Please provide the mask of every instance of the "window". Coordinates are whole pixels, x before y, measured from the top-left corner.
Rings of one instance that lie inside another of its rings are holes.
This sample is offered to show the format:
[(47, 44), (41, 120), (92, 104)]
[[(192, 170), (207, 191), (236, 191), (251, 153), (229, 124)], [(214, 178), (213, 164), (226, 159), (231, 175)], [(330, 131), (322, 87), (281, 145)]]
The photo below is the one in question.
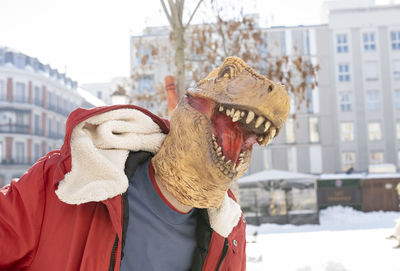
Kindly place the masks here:
[(379, 80), (378, 79), (378, 63), (375, 61), (369, 61), (365, 63), (365, 79), (369, 81)]
[(60, 137), (61, 132), (60, 121), (57, 121), (56, 124), (56, 132), (57, 138)]
[(154, 92), (153, 83), (153, 75), (145, 75), (143, 76), (139, 76), (138, 85), (138, 92), (141, 93), (152, 93)]
[(286, 49), (286, 35), (285, 31), (282, 31), (280, 34), (280, 38), (281, 44), (280, 43), (281, 48), (280, 46), (281, 51), (281, 55), (285, 55), (287, 54)]
[(351, 100), (352, 95), (351, 92), (342, 92), (344, 93), (339, 93), (339, 103), (340, 111), (344, 112), (348, 112), (352, 111), (352, 98)]
[(40, 119), (40, 116), (36, 114), (34, 116), (34, 134), (37, 135), (41, 135)]
[(376, 47), (375, 42), (375, 34), (371, 32), (369, 33), (365, 33), (363, 34), (363, 38), (364, 50), (367, 51), (375, 51)]
[(392, 31), (391, 34), (391, 40), (392, 50), (400, 50), (400, 31)]
[(57, 94), (56, 96), (56, 110), (59, 111), (60, 111), (60, 98)]
[(370, 155), (370, 164), (382, 164), (383, 162), (383, 152), (371, 152)]
[(7, 63), (14, 64), (14, 53), (12, 52), (6, 52), (4, 55), (4, 63)]
[(0, 142), (0, 165), (3, 161), (3, 144), (4, 143)]
[(15, 66), (18, 68), (24, 68), (25, 66), (25, 56), (21, 55), (17, 55), (19, 56), (16, 56), (15, 61)]
[(36, 143), (34, 145), (34, 162), (38, 161), (39, 160), (41, 155), (40, 152), (40, 144)]
[(34, 104), (40, 106), (42, 105), (42, 101), (40, 100), (42, 100), (41, 95), (40, 87), (36, 86), (34, 88)]
[(65, 137), (66, 121), (64, 121), (62, 127), (62, 137)]
[(318, 122), (318, 118), (314, 117), (310, 117), (309, 120), (309, 130), (310, 142), (318, 142), (319, 140), (319, 131)]
[(24, 163), (25, 161), (25, 144), (22, 142), (16, 142), (15, 162), (18, 163)]
[(102, 99), (102, 92), (101, 91), (97, 91), (97, 98)]
[(49, 109), (53, 109), (53, 96), (51, 92), (48, 92), (47, 102), (48, 106)]
[(350, 80), (349, 64), (339, 64), (338, 69), (338, 78), (340, 82), (349, 82)]
[(59, 113), (63, 113), (64, 111), (64, 101), (63, 97), (60, 96), (59, 105)]
[(353, 122), (342, 122), (340, 125), (340, 133), (341, 141), (345, 142), (348, 141), (353, 141), (354, 139), (354, 127)]
[(66, 99), (63, 100), (63, 105), (64, 113), (69, 113), (68, 108), (68, 103)]
[(136, 55), (137, 57), (136, 61), (139, 63), (141, 63), (143, 65), (150, 64), (154, 64), (154, 60), (151, 45), (147, 43), (143, 43), (138, 46)]
[(400, 139), (400, 121), (397, 121), (396, 126), (396, 137), (399, 141)]
[(16, 115), (16, 124), (20, 125), (24, 125), (25, 124), (24, 121), (24, 114), (20, 112), (16, 112), (15, 117)]
[(49, 117), (48, 122), (48, 137), (52, 137), (52, 121)]
[(353, 152), (343, 152), (342, 155), (342, 160), (343, 170), (346, 171), (351, 168), (354, 168), (355, 166), (355, 153)]
[(338, 34), (337, 36), (336, 34), (337, 48), (337, 53), (347, 53), (348, 51), (348, 47), (347, 34)]
[(314, 113), (313, 110), (314, 112), (313, 96), (312, 90), (310, 88), (306, 88), (306, 92), (307, 102), (306, 104), (307, 108), (307, 112), (310, 113)]
[(6, 99), (6, 92), (5, 85), (4, 81), (0, 80), (0, 101), (5, 101)]
[(16, 85), (15, 102), (25, 103), (24, 102), (26, 101), (25, 84), (20, 82), (17, 82)]
[(288, 167), (288, 171), (297, 171), (297, 160), (296, 155), (297, 157), (297, 152), (295, 147), (289, 147), (287, 150), (287, 155)]
[(310, 45), (310, 30), (306, 30), (305, 32), (306, 38), (306, 42), (305, 40), (306, 46), (305, 53), (306, 55), (310, 55), (311, 54)]
[(371, 111), (376, 111), (380, 110), (380, 95), (378, 91), (374, 90), (373, 91), (371, 90), (372, 91), (367, 91), (367, 96), (366, 94), (367, 102), (367, 109)]
[(294, 122), (293, 118), (288, 118), (285, 125), (286, 135), (286, 142), (289, 143), (293, 143), (295, 141), (294, 126)]
[(392, 69), (393, 74), (393, 78), (396, 79), (400, 79), (400, 60), (393, 60), (392, 65), (393, 71)]
[(382, 139), (381, 126), (379, 122), (373, 122), (368, 124), (368, 137), (370, 141), (380, 140)]
[(263, 157), (265, 169), (269, 169), (270, 167), (270, 157), (269, 159), (270, 154), (270, 150), (266, 148), (264, 148), (263, 151)]
[(398, 166), (400, 169), (400, 151), (398, 151), (397, 156), (398, 162)]
[(395, 105), (396, 109), (400, 110), (400, 89), (396, 89), (394, 93), (395, 97), (394, 96), (395, 100)]

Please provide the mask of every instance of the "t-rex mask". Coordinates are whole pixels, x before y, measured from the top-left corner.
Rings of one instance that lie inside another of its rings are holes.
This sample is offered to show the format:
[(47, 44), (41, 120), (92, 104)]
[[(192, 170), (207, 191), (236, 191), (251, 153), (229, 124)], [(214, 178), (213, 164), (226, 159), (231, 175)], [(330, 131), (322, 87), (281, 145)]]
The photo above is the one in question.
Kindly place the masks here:
[(152, 159), (155, 172), (160, 178), (162, 184), (182, 204), (199, 208), (216, 208), (220, 206), (228, 189), (233, 181), (243, 175), (249, 166), (253, 144), (265, 145), (276, 136), (286, 121), (289, 111), (290, 98), (282, 84), (272, 82), (249, 67), (244, 61), (237, 57), (228, 57), (222, 66), (213, 71), (195, 87), (187, 90), (186, 94), (180, 101), (171, 118), (171, 129), (160, 150)]

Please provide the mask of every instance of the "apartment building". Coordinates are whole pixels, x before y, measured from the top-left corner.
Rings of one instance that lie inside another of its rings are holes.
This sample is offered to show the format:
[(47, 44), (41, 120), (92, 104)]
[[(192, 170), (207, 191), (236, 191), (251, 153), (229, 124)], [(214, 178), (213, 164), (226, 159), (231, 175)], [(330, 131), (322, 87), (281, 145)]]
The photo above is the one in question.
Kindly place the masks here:
[(384, 6), (369, 6), (361, 8), (341, 9), (330, 10), (329, 21), (329, 28), (333, 45), (332, 52), (332, 64), (334, 68), (331, 77), (336, 98), (336, 132), (335, 143), (337, 152), (335, 156), (338, 171), (352, 168), (356, 171), (367, 171), (370, 164), (390, 163), (400, 167), (400, 47), (400, 5), (388, 5)]
[(10, 182), (12, 178), (18, 178), (23, 175), (26, 170), (41, 157), (50, 151), (60, 148), (63, 142), (67, 117), (71, 111), (78, 107), (89, 107), (94, 106), (78, 93), (77, 82), (72, 80), (62, 73), (41, 62), (37, 59), (6, 47), (0, 47), (0, 186)]
[(291, 113), (285, 126), (281, 131), (279, 136), (275, 138), (269, 146), (265, 147), (255, 146), (252, 161), (248, 173), (253, 173), (268, 168), (308, 173), (335, 172), (333, 163), (335, 154), (334, 137), (334, 107), (331, 102), (334, 98), (329, 76), (331, 72), (330, 61), (330, 54), (329, 31), (326, 25), (316, 25), (314, 26), (282, 27), (273, 27), (266, 30), (271, 54), (275, 56), (284, 55), (291, 57), (301, 56), (306, 60), (319, 65), (320, 69), (317, 75), (318, 85), (313, 89), (306, 89), (306, 100), (301, 105), (300, 109), (296, 109), (292, 98)]

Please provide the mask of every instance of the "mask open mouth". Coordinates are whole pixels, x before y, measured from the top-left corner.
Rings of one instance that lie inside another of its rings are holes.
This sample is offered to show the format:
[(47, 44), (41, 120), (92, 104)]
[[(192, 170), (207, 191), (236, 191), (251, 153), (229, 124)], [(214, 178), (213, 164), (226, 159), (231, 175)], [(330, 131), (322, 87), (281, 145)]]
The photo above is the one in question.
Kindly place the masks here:
[(246, 155), (246, 152), (250, 151), (255, 143), (262, 145), (267, 144), (271, 139), (275, 137), (277, 133), (277, 129), (269, 119), (265, 116), (255, 114), (253, 110), (244, 107), (227, 104), (218, 104), (212, 100), (201, 97), (186, 94), (185, 98), (190, 106), (203, 113), (210, 118), (212, 125), (212, 143), (217, 162), (222, 172), (227, 175), (233, 176), (237, 173), (236, 169)]

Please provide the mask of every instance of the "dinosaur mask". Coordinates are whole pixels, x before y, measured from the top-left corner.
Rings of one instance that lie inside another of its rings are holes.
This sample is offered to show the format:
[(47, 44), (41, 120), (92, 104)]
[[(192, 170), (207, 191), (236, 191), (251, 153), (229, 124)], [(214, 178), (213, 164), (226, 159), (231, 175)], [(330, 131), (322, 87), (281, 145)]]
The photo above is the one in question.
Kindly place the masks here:
[(283, 126), (288, 116), (290, 99), (283, 85), (271, 81), (254, 71), (242, 60), (236, 57), (228, 57), (222, 66), (213, 71), (195, 87), (187, 90), (186, 94), (180, 101), (171, 118), (171, 129), (160, 150), (153, 158), (154, 170), (167, 190), (179, 201), (183, 204), (199, 208), (216, 208), (220, 206), (228, 189), (233, 181), (243, 175), (249, 166), (253, 144), (267, 145), (271, 139), (275, 137)]

